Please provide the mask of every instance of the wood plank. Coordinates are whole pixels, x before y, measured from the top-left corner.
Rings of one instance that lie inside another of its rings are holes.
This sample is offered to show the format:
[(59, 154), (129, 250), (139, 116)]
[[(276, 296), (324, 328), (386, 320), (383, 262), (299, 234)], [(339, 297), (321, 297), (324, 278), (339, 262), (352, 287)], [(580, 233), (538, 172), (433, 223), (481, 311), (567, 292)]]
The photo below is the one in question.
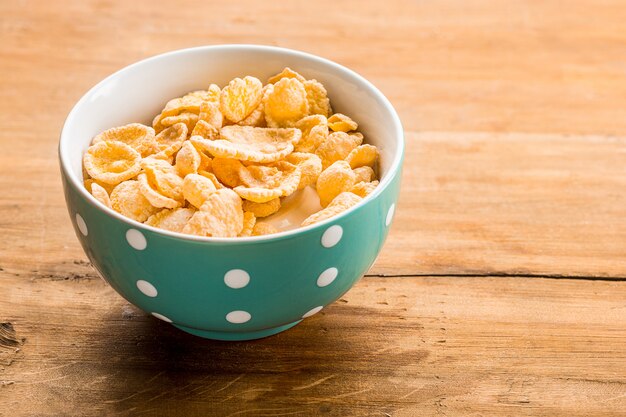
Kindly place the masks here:
[(0, 413), (10, 409), (10, 416), (51, 415), (178, 415), (182, 416), (227, 415), (361, 416), (470, 415), (598, 416), (617, 415), (626, 409), (626, 355), (623, 348), (626, 340), (626, 287), (623, 282), (525, 278), (365, 278), (341, 300), (286, 333), (257, 341), (234, 343), (208, 341), (185, 334), (135, 309), (93, 275), (65, 280), (60, 278), (18, 277), (3, 272), (0, 276), (7, 289), (0, 292), (0, 321), (11, 323), (12, 331), (4, 331), (21, 345), (0, 346), (5, 358), (0, 371)]

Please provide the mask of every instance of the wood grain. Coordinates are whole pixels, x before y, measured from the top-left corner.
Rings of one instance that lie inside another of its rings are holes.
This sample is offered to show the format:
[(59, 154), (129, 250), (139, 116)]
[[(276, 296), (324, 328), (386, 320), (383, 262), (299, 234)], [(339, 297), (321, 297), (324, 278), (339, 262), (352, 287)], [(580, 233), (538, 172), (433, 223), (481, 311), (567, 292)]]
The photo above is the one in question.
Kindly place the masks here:
[[(130, 415), (231, 416), (333, 416), (498, 415), (592, 416), (619, 415), (626, 407), (626, 221), (626, 30), (626, 5), (620, 0), (558, 2), (539, 0), (467, 0), (360, 2), (355, 1), (229, 2), (180, 0), (175, 3), (100, 0), (51, 2), (25, 0), (0, 3), (0, 198), (0, 416)], [(377, 85), (398, 109), (406, 130), (407, 143), (403, 187), (394, 225), (384, 250), (368, 276), (341, 300), (288, 332), (260, 341), (233, 344), (205, 341), (180, 332), (139, 312), (98, 280), (79, 247), (64, 206), (56, 156), (57, 139), (66, 114), (85, 91), (113, 71), (150, 55), (191, 46), (222, 43), (257, 43), (283, 46), (318, 54), (353, 68)]]
[(135, 309), (92, 274), (76, 279), (37, 278), (30, 281), (1, 272), (0, 278), (10, 286), (0, 296), (4, 320), (12, 322), (17, 340), (25, 338), (11, 365), (0, 372), (0, 414), (17, 417), (35, 415), (204, 416), (323, 415), (336, 416), (497, 415), (596, 416), (617, 415), (626, 408), (626, 355), (623, 348), (626, 335), (626, 287), (622, 282), (513, 278), (365, 278), (340, 301), (283, 334), (253, 342), (231, 343), (208, 341), (185, 334)]

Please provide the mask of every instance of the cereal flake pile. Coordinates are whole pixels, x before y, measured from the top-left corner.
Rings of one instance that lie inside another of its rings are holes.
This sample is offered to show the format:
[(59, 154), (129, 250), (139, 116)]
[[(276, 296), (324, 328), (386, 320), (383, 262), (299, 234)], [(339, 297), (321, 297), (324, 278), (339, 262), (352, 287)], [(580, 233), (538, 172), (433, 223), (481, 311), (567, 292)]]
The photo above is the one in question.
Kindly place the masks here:
[(100, 202), (129, 218), (162, 229), (201, 236), (230, 237), (263, 235), (279, 232), (270, 223), (256, 220), (280, 212), (282, 199), (308, 186), (315, 187), (322, 209), (303, 220), (302, 227), (335, 215), (358, 203), (378, 185), (376, 174), (378, 151), (373, 145), (363, 144), (363, 135), (357, 132), (357, 123), (345, 115), (333, 112), (324, 86), (316, 80), (309, 80), (287, 67), (282, 72), (270, 78), (265, 86), (255, 77), (234, 78), (223, 90), (213, 83), (207, 90), (195, 91), (169, 101), (150, 127), (136, 123), (110, 129), (97, 135), (83, 157), (85, 186)]

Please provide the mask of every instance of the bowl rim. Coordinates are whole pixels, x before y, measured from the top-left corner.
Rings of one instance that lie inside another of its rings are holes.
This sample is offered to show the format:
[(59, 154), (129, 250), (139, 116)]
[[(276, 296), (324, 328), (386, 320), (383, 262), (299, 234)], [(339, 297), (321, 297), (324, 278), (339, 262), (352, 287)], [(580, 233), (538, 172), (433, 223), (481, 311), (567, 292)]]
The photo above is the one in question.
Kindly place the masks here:
[[(111, 217), (121, 221), (133, 228), (145, 230), (172, 238), (205, 243), (232, 244), (242, 244), (263, 241), (276, 241), (285, 239), (317, 229), (326, 228), (330, 223), (339, 221), (357, 211), (372, 201), (384, 191), (396, 175), (400, 175), (400, 170), (404, 154), (405, 142), (403, 126), (395, 109), (385, 95), (367, 79), (353, 70), (326, 58), (302, 51), (281, 47), (253, 44), (221, 44), (217, 45), (209, 45), (180, 49), (154, 55), (135, 62), (120, 69), (109, 75), (92, 87), (77, 101), (68, 114), (61, 130), (58, 148), (58, 152), (62, 173), (69, 182), (88, 203)], [(396, 151), (389, 170), (374, 191), (358, 203), (346, 210), (336, 215), (316, 223), (307, 226), (303, 226), (273, 234), (247, 237), (207, 237), (185, 234), (166, 230), (147, 225), (126, 217), (101, 203), (83, 186), (70, 168), (70, 157), (63, 152), (63, 144), (70, 144), (69, 126), (73, 124), (79, 110), (90, 97), (104, 85), (127, 71), (150, 62), (171, 58), (177, 55), (191, 54), (210, 50), (214, 51), (225, 50), (237, 50), (244, 51), (248, 50), (278, 52), (290, 56), (302, 58), (317, 62), (327, 66), (333, 70), (343, 72), (352, 77), (367, 87), (369, 91), (381, 102), (391, 115), (393, 127), (399, 132)]]

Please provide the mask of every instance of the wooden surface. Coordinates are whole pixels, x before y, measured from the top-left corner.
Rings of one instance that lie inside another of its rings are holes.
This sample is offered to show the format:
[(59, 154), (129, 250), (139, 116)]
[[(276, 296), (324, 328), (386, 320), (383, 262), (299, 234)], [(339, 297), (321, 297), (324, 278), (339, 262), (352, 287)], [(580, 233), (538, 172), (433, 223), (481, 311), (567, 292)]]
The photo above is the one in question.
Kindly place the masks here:
[[(626, 4), (622, 1), (489, 1), (319, 2), (178, 2), (166, 5), (147, 1), (97, 1), (40, 2), (0, 2), (0, 144), (0, 324), (0, 416), (118, 415), (313, 416), (521, 415), (574, 416), (624, 415), (626, 408), (626, 57)], [(67, 112), (86, 90), (108, 74), (139, 59), (176, 48), (217, 43), (258, 43), (284, 46), (319, 54), (355, 69), (380, 87), (398, 109), (406, 130), (407, 146), (403, 188), (394, 226), (382, 254), (368, 275), (343, 299), (284, 334), (254, 342), (220, 343), (194, 338), (144, 315), (119, 297), (93, 273), (74, 236), (63, 201), (56, 159), (57, 138)]]

